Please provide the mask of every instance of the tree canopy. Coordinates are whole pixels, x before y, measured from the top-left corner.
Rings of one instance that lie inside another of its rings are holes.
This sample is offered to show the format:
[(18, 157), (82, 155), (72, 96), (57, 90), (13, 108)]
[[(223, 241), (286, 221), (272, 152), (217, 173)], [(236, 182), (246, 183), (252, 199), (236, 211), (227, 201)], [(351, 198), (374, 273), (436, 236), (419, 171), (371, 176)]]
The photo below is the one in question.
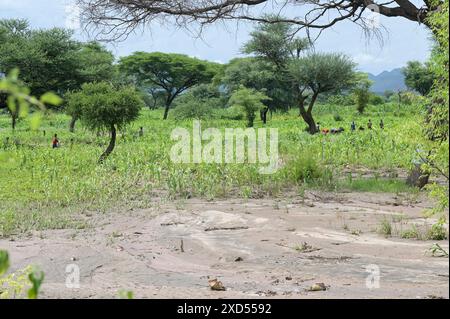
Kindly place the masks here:
[(403, 71), (405, 76), (405, 83), (407, 87), (418, 92), (424, 96), (429, 94), (432, 88), (434, 81), (434, 76), (431, 71), (429, 66), (418, 61), (410, 61), (404, 69)]
[(93, 130), (108, 130), (111, 135), (111, 140), (107, 149), (100, 158), (100, 162), (107, 158), (115, 148), (117, 129), (120, 129), (137, 118), (143, 105), (140, 95), (133, 87), (116, 87), (110, 83), (104, 82), (99, 83), (87, 83), (83, 85), (81, 90), (67, 95), (67, 103), (69, 108), (78, 111), (82, 121), (87, 127)]
[(165, 91), (166, 97), (164, 119), (168, 118), (169, 110), (175, 98), (188, 89), (202, 83), (209, 83), (219, 70), (221, 66), (215, 63), (204, 61), (181, 54), (169, 54), (157, 52), (153, 53), (137, 52), (129, 56), (125, 57), (120, 60), (120, 70), (133, 77), (137, 85), (141, 87), (156, 87)]
[(79, 89), (83, 83), (97, 81), (107, 81), (112, 79), (114, 74), (114, 56), (97, 42), (81, 43), (72, 38), (73, 32), (65, 29), (59, 28), (32, 30), (26, 20), (10, 20), (0, 20), (0, 43), (0, 72), (7, 73), (16, 68), (20, 70), (21, 80), (30, 88), (32, 95), (41, 95), (46, 92), (51, 91), (62, 95), (69, 90)]
[[(291, 62), (290, 69), (290, 73), (299, 93), (299, 107), (301, 115), (309, 127), (309, 132), (313, 134), (318, 130), (312, 115), (312, 111), (319, 94), (324, 93), (333, 93), (350, 87), (354, 84), (355, 64), (350, 58), (342, 54), (314, 53)], [(310, 96), (309, 106), (305, 108), (304, 103), (306, 99), (304, 93), (310, 91)]]

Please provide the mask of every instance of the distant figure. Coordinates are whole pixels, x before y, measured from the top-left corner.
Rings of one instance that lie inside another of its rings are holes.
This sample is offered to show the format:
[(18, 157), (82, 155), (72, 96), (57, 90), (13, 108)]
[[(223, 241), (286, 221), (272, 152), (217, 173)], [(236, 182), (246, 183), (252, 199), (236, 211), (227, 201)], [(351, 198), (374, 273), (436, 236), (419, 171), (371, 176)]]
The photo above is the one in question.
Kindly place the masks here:
[(318, 122), (317, 125), (317, 132), (320, 132), (321, 131), (320, 126), (320, 122)]
[(332, 128), (331, 130), (331, 134), (339, 134), (344, 132), (345, 130), (345, 129), (341, 127), (339, 128)]
[(4, 143), (4, 147), (6, 150), (6, 148), (9, 144), (9, 139), (11, 139), (7, 136), (5, 139)]
[(384, 127), (384, 124), (383, 119), (381, 119), (380, 123), (380, 127), (383, 131)]
[(140, 126), (139, 137), (143, 137), (144, 135), (144, 129), (145, 128), (141, 127)]
[(263, 123), (263, 124), (267, 124), (267, 115), (269, 111), (269, 108), (267, 107), (265, 107), (260, 110), (260, 116)]
[(351, 131), (356, 131), (356, 125), (354, 121), (352, 121), (351, 126)]
[(54, 149), (59, 147), (59, 142), (57, 134), (55, 134), (53, 139), (52, 142), (52, 148)]
[(368, 127), (369, 128), (367, 129), (372, 130), (373, 126), (372, 122), (369, 118)]

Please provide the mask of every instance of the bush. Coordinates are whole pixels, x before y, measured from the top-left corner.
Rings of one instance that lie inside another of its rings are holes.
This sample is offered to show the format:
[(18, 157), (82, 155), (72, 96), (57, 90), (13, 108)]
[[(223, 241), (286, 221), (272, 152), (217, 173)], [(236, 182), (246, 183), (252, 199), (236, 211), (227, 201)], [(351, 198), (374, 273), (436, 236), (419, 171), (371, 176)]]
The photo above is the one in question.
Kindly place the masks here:
[(244, 119), (245, 115), (242, 109), (238, 107), (233, 106), (225, 109), (216, 109), (214, 113), (216, 117), (220, 119), (233, 120), (237, 120), (239, 121)]
[(256, 112), (266, 107), (265, 106), (262, 101), (268, 101), (271, 99), (262, 93), (253, 89), (249, 89), (243, 86), (242, 86), (233, 93), (230, 99), (229, 103), (234, 107), (242, 109), (244, 113), (247, 120), (247, 127), (253, 127), (256, 116)]
[(385, 99), (381, 96), (375, 94), (371, 94), (370, 96), (369, 103), (372, 105), (381, 105), (385, 103)]
[(209, 85), (199, 85), (178, 98), (175, 102), (175, 119), (209, 119), (217, 117), (214, 109), (222, 108), (225, 103), (219, 92)]
[(343, 119), (339, 114), (335, 113), (333, 116), (334, 120), (337, 122), (339, 122), (343, 120)]
[(295, 182), (300, 183), (306, 183), (311, 182), (318, 179), (322, 176), (322, 171), (319, 167), (315, 159), (311, 156), (300, 156), (288, 163), (286, 167), (287, 171), (287, 175)]
[(211, 108), (204, 102), (197, 102), (193, 100), (189, 100), (191, 101), (186, 101), (182, 104), (177, 106), (174, 111), (174, 118), (178, 120), (189, 119), (211, 119), (214, 115)]
[(329, 104), (341, 106), (348, 106), (353, 104), (353, 100), (351, 96), (350, 95), (346, 95), (341, 94), (337, 95), (332, 95), (328, 97), (326, 102)]
[(447, 232), (445, 228), (442, 223), (438, 222), (432, 226), (427, 235), (427, 238), (430, 240), (446, 240), (447, 238)]

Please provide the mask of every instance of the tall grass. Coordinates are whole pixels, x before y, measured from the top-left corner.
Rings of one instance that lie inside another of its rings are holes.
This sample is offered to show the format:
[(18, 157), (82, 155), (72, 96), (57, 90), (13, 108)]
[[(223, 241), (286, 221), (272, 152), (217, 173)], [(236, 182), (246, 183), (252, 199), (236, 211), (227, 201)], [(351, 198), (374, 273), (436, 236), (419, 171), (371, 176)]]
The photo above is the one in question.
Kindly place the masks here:
[[(11, 131), (7, 114), (0, 115), (0, 163), (0, 220), (3, 224), (0, 233), (8, 233), (26, 223), (22, 216), (28, 216), (32, 220), (40, 220), (39, 225), (61, 227), (70, 223), (66, 217), (58, 219), (55, 211), (106, 210), (120, 203), (145, 206), (155, 192), (172, 197), (188, 197), (197, 196), (209, 198), (230, 196), (257, 197), (266, 195), (277, 196), (283, 189), (301, 184), (324, 185), (362, 191), (374, 191), (381, 188), (389, 192), (408, 190), (399, 181), (355, 181), (345, 184), (337, 182), (340, 170), (354, 166), (377, 170), (397, 168), (408, 169), (416, 148), (420, 145), (419, 134), (421, 115), (416, 111), (401, 107), (405, 112), (400, 114), (399, 108), (395, 106), (370, 107), (365, 115), (358, 115), (354, 108), (326, 105), (319, 106), (315, 111), (317, 121), (321, 121), (321, 128), (344, 127), (348, 130), (340, 135), (310, 135), (304, 132), (304, 124), (295, 110), (285, 114), (276, 114), (266, 127), (279, 128), (280, 152), (282, 168), (274, 175), (261, 175), (258, 171), (259, 166), (252, 164), (231, 164), (227, 165), (207, 164), (173, 164), (169, 157), (171, 145), (170, 135), (173, 128), (178, 127), (192, 128), (192, 121), (162, 120), (161, 111), (144, 110), (139, 119), (120, 134), (115, 151), (103, 165), (97, 165), (97, 159), (107, 145), (109, 137), (105, 134), (96, 134), (86, 130), (78, 122), (75, 134), (68, 131), (69, 117), (59, 114), (48, 115), (38, 131), (31, 131), (26, 119), (19, 123), (16, 133)], [(382, 117), (386, 126), (386, 130), (348, 132), (352, 119), (364, 126), (370, 117), (375, 124)], [(244, 121), (224, 120), (202, 121), (202, 128), (215, 127), (223, 129), (229, 127), (245, 127)], [(50, 146), (51, 136), (57, 132), (63, 147), (53, 150)], [(341, 118), (337, 123), (333, 117), (337, 108)], [(145, 135), (139, 138), (138, 133), (140, 126), (144, 127)], [(39, 218), (38, 214), (47, 214), (48, 218)], [(254, 126), (262, 128), (262, 123), (257, 121)]]

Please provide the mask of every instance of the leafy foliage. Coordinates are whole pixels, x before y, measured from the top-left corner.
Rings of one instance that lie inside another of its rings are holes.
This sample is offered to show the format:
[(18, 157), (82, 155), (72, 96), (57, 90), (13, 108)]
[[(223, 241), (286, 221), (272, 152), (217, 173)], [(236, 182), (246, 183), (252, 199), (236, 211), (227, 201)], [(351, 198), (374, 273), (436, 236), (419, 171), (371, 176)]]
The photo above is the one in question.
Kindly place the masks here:
[(252, 89), (242, 87), (235, 91), (232, 95), (229, 102), (232, 107), (242, 108), (246, 116), (247, 122), (247, 127), (253, 127), (254, 121), (256, 117), (255, 113), (265, 107), (262, 101), (271, 99), (262, 93)]
[(405, 82), (407, 87), (418, 92), (424, 96), (429, 94), (432, 88), (434, 81), (434, 76), (431, 71), (429, 66), (425, 64), (425, 65), (418, 61), (409, 61), (407, 67), (403, 70), (405, 77)]
[(193, 58), (180, 54), (153, 53), (137, 52), (130, 56), (120, 59), (120, 70), (132, 77), (141, 86), (155, 87), (164, 90), (166, 94), (166, 101), (164, 119), (167, 119), (170, 107), (175, 98), (193, 86), (203, 83), (209, 83), (221, 67), (217, 64)]
[(371, 94), (370, 93), (370, 88), (373, 82), (368, 79), (368, 75), (364, 73), (358, 73), (355, 77), (355, 83), (352, 92), (357, 109), (360, 114), (364, 113), (364, 111), (370, 101)]
[(132, 87), (116, 87), (109, 83), (103, 82), (99, 83), (87, 83), (83, 85), (81, 91), (68, 94), (67, 99), (68, 109), (80, 116), (85, 125), (92, 130), (108, 130), (111, 134), (111, 139), (110, 144), (105, 152), (100, 158), (101, 161), (108, 157), (115, 147), (116, 137), (116, 130), (120, 129), (137, 118), (140, 110), (143, 106), (143, 102), (139, 93)]
[(117, 88), (113, 85), (105, 82), (99, 83), (87, 83), (83, 85), (81, 91), (69, 94), (67, 97), (67, 103), (69, 108), (79, 111), (83, 122), (92, 130), (109, 130), (114, 125), (120, 129), (137, 118), (143, 103), (139, 95), (133, 87), (127, 87)]

